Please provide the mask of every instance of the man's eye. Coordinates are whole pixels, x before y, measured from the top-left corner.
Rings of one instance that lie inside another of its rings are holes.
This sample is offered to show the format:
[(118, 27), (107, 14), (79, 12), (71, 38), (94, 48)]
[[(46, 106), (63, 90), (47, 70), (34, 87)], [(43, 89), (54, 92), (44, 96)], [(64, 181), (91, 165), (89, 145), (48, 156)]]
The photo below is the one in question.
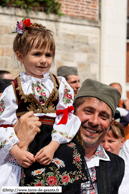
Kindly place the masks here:
[(107, 116), (103, 115), (101, 115), (101, 118), (105, 120), (107, 119)]
[(86, 115), (87, 114), (91, 114), (91, 111), (89, 110), (85, 110)]

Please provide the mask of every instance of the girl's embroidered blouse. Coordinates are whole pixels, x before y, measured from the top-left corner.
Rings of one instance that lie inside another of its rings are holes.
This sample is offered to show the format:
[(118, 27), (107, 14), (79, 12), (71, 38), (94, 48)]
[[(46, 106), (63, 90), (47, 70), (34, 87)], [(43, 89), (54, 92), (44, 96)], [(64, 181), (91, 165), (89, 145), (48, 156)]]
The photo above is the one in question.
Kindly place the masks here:
[[(20, 75), (22, 89), (24, 93), (24, 94), (28, 94), (32, 93), (39, 102), (43, 105), (43, 104), (47, 99), (52, 91), (54, 87), (51, 77), (49, 72), (45, 73), (43, 78), (41, 79), (35, 78), (31, 76), (27, 76), (23, 71)], [(56, 113), (35, 113), (35, 116), (49, 116), (55, 118), (55, 122), (53, 126), (52, 137), (53, 140), (57, 141), (61, 144), (69, 142), (76, 134), (79, 128), (81, 123), (78, 117), (76, 116), (72, 113), (68, 113), (68, 120), (66, 124), (63, 124), (57, 125), (61, 119), (63, 115), (61, 114), (57, 116), (56, 117)], [(10, 85), (10, 86), (6, 88), (2, 95), (0, 99), (0, 125), (9, 125), (7, 124), (14, 126), (17, 121), (16, 110), (18, 107), (12, 85)], [(1, 127), (0, 140), (0, 163), (1, 165), (4, 161), (13, 145), (19, 142), (14, 130), (13, 127), (9, 127), (5, 128)], [(62, 110), (67, 108), (68, 106), (72, 106), (74, 97), (73, 89), (72, 89), (63, 77), (58, 77), (59, 81), (60, 81), (59, 94), (59, 99), (58, 103), (56, 107), (56, 110), (62, 109)]]

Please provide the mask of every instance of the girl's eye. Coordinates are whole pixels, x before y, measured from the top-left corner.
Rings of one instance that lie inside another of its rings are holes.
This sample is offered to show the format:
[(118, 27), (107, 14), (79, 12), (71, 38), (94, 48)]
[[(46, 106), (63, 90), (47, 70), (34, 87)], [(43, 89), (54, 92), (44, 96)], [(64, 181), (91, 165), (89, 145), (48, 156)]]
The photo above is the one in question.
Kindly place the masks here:
[(41, 54), (39, 53), (34, 53), (35, 56), (39, 56)]
[(113, 140), (109, 140), (110, 143), (116, 142)]
[(52, 57), (52, 56), (49, 52), (48, 54), (47, 52), (46, 57)]

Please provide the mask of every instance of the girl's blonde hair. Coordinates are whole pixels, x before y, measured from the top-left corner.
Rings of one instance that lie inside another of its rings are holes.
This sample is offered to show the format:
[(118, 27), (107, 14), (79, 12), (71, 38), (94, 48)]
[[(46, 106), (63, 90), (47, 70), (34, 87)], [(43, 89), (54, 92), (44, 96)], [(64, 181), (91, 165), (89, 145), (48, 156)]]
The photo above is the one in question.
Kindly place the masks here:
[(52, 52), (52, 56), (54, 59), (55, 53), (55, 42), (53, 37), (52, 32), (51, 30), (46, 29), (46, 27), (40, 24), (34, 23), (33, 23), (25, 30), (23, 34), (17, 34), (14, 40), (13, 44), (13, 48), (14, 52), (18, 51), (24, 55), (25, 56), (30, 51), (33, 46), (36, 40), (35, 48), (43, 48), (45, 49), (46, 47), (51, 50), (49, 51)]

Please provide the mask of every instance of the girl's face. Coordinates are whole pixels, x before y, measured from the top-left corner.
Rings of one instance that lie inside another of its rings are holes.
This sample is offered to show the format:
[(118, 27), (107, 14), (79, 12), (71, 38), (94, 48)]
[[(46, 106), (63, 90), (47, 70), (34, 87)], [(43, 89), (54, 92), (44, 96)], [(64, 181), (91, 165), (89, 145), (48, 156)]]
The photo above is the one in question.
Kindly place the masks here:
[(111, 131), (107, 133), (110, 134), (108, 135), (106, 134), (102, 141), (101, 142), (102, 147), (103, 146), (105, 150), (113, 153), (119, 155), (119, 151), (121, 147), (122, 147), (124, 142), (124, 138), (121, 137), (117, 139), (117, 138), (114, 137)]
[(35, 43), (34, 45), (30, 51), (28, 52), (26, 56), (23, 56), (18, 50), (16, 53), (18, 60), (24, 64), (25, 70), (27, 75), (30, 75), (37, 78), (42, 78), (45, 73), (51, 68), (52, 62), (53, 61), (52, 52), (50, 52), (50, 51), (46, 46), (46, 49), (40, 48), (42, 49), (36, 48), (35, 47)]

